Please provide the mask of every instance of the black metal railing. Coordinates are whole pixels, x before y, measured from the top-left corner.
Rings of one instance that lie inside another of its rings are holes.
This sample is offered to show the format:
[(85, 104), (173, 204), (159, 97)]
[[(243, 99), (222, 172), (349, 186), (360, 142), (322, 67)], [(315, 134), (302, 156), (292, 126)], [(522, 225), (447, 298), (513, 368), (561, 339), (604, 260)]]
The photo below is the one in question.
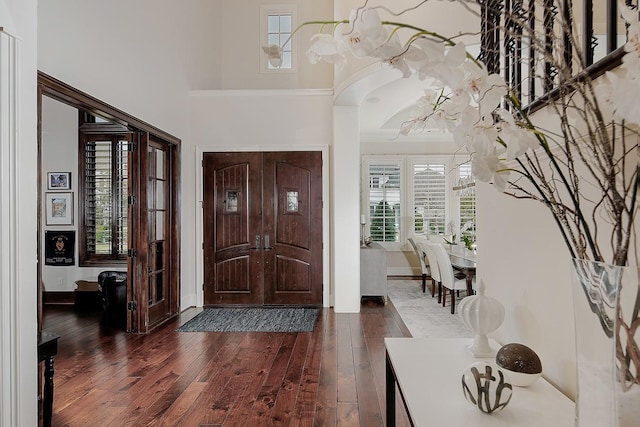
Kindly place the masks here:
[[(595, 7), (593, 0), (478, 0), (481, 10), (481, 48), (479, 57), (486, 65), (489, 72), (501, 73), (523, 105), (531, 109), (538, 109), (553, 98), (560, 83), (579, 77), (579, 73), (587, 73), (592, 78), (620, 65), (623, 54), (622, 47), (626, 39), (626, 30), (623, 22), (620, 18), (616, 0), (597, 1)], [(632, 0), (626, 0), (628, 5), (632, 5)], [(633, 0), (633, 5), (637, 7), (637, 0)]]

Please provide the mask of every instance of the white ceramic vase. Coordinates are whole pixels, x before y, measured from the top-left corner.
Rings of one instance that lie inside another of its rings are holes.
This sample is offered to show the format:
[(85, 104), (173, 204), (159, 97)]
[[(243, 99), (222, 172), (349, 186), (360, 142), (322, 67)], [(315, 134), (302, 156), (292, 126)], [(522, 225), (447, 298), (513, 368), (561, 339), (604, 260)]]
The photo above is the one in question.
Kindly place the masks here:
[(487, 335), (497, 329), (503, 323), (505, 315), (505, 310), (503, 305), (498, 300), (484, 295), (485, 287), (481, 280), (476, 295), (465, 297), (460, 303), (458, 309), (460, 317), (465, 324), (476, 333), (473, 344), (467, 347), (470, 352), (477, 358), (491, 357), (495, 356), (496, 352), (489, 344)]

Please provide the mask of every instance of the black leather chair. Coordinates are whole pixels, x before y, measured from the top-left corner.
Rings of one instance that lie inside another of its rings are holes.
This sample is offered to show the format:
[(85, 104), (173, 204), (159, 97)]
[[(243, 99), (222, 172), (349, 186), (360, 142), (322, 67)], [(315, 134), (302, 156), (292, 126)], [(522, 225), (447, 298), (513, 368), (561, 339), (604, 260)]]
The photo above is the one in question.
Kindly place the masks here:
[(117, 271), (103, 271), (98, 276), (98, 285), (101, 297), (103, 310), (103, 320), (110, 326), (117, 328), (124, 328), (126, 325), (126, 319), (127, 279), (127, 272)]

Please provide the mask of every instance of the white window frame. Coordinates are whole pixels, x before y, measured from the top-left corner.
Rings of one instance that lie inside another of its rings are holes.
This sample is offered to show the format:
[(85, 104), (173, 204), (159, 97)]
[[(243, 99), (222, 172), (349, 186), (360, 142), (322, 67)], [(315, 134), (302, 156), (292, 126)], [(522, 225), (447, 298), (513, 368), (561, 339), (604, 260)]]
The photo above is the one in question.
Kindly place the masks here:
[(365, 233), (368, 237), (371, 224), (371, 218), (369, 210), (370, 189), (369, 180), (369, 169), (372, 164), (379, 165), (384, 165), (399, 166), (400, 174), (400, 211), (399, 242), (375, 242), (390, 250), (401, 250), (403, 243), (403, 237), (406, 233), (405, 229), (406, 225), (405, 217), (406, 207), (404, 202), (406, 198), (406, 187), (405, 183), (406, 167), (404, 156), (363, 156), (362, 169), (362, 191), (361, 212), (365, 215), (366, 221)]
[(270, 74), (273, 73), (279, 74), (286, 73), (293, 73), (297, 72), (298, 52), (297, 47), (299, 43), (294, 36), (291, 40), (291, 68), (269, 68), (268, 59), (261, 46), (268, 46), (268, 15), (291, 15), (292, 33), (298, 25), (297, 18), (297, 6), (294, 4), (269, 4), (260, 6), (260, 41), (259, 46), (260, 68), (260, 73)]
[[(468, 187), (467, 191), (474, 197), (473, 202), (473, 209), (475, 217), (475, 228), (469, 231), (473, 236), (474, 241), (477, 237), (477, 202), (475, 190), (475, 182), (472, 187)], [(461, 217), (461, 197), (463, 197), (460, 191), (455, 191), (455, 196), (456, 204), (458, 212), (459, 224), (459, 229), (461, 230), (464, 223)], [(460, 168), (456, 168), (456, 180), (454, 186), (459, 184), (460, 172)], [(463, 165), (467, 170), (468, 173), (471, 173), (471, 168), (470, 164)], [(462, 236), (460, 234), (459, 238), (460, 240)]]
[[(411, 212), (411, 227), (407, 229), (407, 233), (405, 239), (416, 236), (414, 222), (414, 200), (413, 196), (415, 193), (414, 168), (416, 165), (435, 164), (443, 164), (445, 169), (445, 210), (444, 225), (446, 234), (447, 225), (451, 220), (452, 216), (451, 189), (451, 168), (452, 168), (450, 156), (435, 156), (408, 156), (406, 175), (406, 184), (408, 188), (408, 196), (404, 203), (407, 207), (407, 212)], [(428, 234), (428, 230), (423, 229), (423, 233), (418, 234), (426, 236)]]
[(399, 242), (376, 242), (390, 251), (396, 251), (409, 250), (408, 239), (415, 236), (414, 227), (414, 216), (413, 212), (414, 202), (413, 198), (414, 190), (413, 174), (414, 164), (443, 163), (446, 171), (445, 178), (446, 193), (445, 202), (445, 224), (453, 223), (458, 229), (453, 231), (457, 234), (459, 230), (459, 210), (458, 196), (453, 190), (453, 185), (458, 179), (457, 165), (451, 155), (363, 155), (361, 165), (361, 211), (366, 217), (366, 233), (367, 237), (371, 219), (369, 213), (369, 171), (370, 165), (399, 165), (401, 186), (400, 191), (400, 211)]

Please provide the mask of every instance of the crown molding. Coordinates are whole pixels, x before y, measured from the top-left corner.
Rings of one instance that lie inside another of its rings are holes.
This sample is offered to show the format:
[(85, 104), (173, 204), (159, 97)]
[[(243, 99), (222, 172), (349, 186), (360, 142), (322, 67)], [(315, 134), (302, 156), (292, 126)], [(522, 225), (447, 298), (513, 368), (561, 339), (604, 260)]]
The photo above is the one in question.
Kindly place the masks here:
[(333, 97), (334, 92), (333, 89), (226, 89), (222, 90), (193, 90), (188, 92), (190, 97), (270, 97), (293, 96), (316, 96)]

